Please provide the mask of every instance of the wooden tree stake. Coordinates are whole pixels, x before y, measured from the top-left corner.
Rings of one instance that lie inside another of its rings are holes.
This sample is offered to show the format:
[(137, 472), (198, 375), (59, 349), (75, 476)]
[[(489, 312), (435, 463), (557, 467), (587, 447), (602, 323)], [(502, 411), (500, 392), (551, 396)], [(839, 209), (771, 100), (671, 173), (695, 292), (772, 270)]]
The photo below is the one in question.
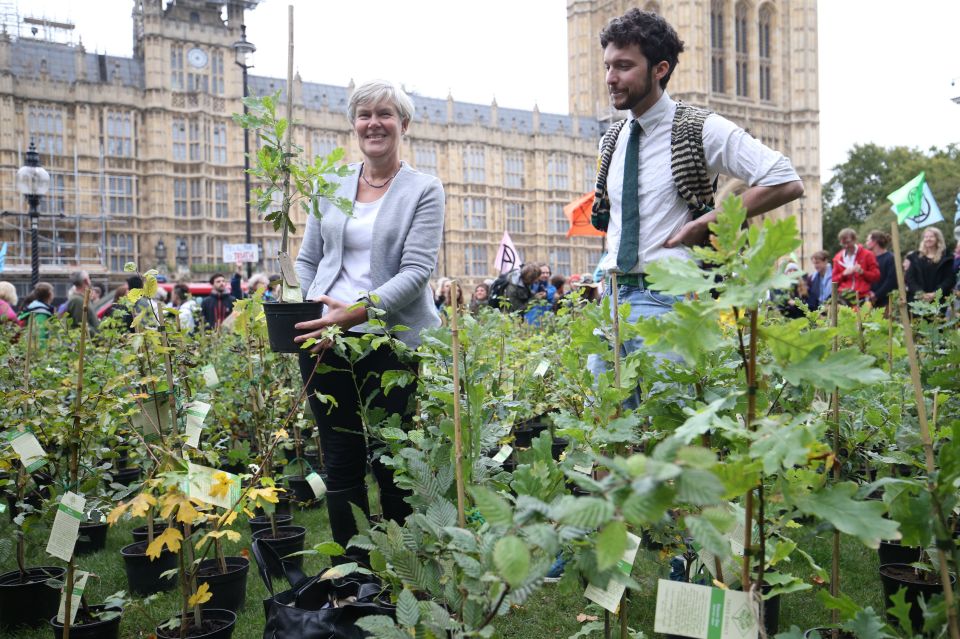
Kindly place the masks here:
[[(835, 482), (840, 482), (840, 467), (839, 456), (840, 446), (839, 423), (839, 390), (836, 386), (831, 395), (831, 411), (833, 426), (833, 477)], [(840, 596), (840, 558), (840, 531), (834, 527), (832, 543), (832, 558), (830, 591), (832, 596), (836, 598)], [(832, 286), (830, 312), (830, 324), (832, 328), (836, 329), (838, 325), (838, 284), (833, 281)], [(838, 610), (834, 608), (831, 612), (831, 622), (836, 627), (839, 623), (840, 619)], [(832, 349), (835, 354), (839, 349), (839, 337), (835, 332)], [(839, 639), (839, 630), (835, 627), (831, 631), (831, 639)], [(858, 328), (863, 326), (858, 323)]]
[[(81, 430), (81, 413), (84, 367), (84, 360), (86, 343), (90, 288), (86, 287), (84, 294), (81, 319), (77, 379), (75, 393), (73, 428), (69, 444), (69, 458), (70, 490), (77, 490), (78, 476), (78, 460), (77, 439)], [(75, 565), (72, 554), (67, 566), (64, 584), (65, 591), (64, 598), (64, 620), (62, 638), (69, 639), (70, 635), (72, 612), (72, 597), (74, 582)]]
[(451, 342), (453, 386), (453, 408), (455, 456), (455, 469), (457, 496), (458, 520), (460, 528), (466, 527), (465, 513), (465, 491), (462, 461), (463, 453), (462, 428), (460, 409), (460, 348), (458, 322), (458, 306), (459, 281), (453, 280), (450, 287), (452, 300), (451, 311)]
[[(930, 430), (927, 419), (924, 395), (921, 383), (918, 359), (907, 307), (905, 281), (900, 250), (900, 242), (898, 225), (895, 221), (891, 223), (895, 265), (898, 283), (898, 305), (910, 367), (911, 378), (914, 391), (921, 437), (923, 444), (928, 481), (928, 489), (931, 494), (936, 517), (941, 522), (945, 521), (940, 502), (936, 497), (936, 485), (931, 478), (935, 476), (935, 461)], [(946, 554), (943, 549), (938, 547), (939, 569), (947, 613), (949, 630), (951, 639), (960, 639), (960, 629)]]

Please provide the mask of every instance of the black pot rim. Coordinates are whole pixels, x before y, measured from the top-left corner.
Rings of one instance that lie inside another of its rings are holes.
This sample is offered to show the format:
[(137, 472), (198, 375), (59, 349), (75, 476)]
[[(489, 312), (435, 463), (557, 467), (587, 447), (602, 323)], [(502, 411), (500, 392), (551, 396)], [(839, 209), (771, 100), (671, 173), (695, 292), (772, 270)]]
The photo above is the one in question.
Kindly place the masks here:
[(197, 565), (198, 570), (197, 579), (200, 579), (225, 576), (249, 569), (250, 564), (250, 560), (245, 557), (239, 556), (228, 556), (224, 558), (228, 566), (227, 573), (219, 573), (215, 575), (209, 575), (206, 577), (199, 576), (199, 569), (208, 566), (217, 564), (217, 558), (211, 558), (203, 560)]
[[(213, 632), (219, 632), (236, 624), (238, 616), (235, 612), (226, 609), (210, 608), (204, 608), (202, 614), (211, 618), (229, 621), (227, 625)], [(168, 635), (158, 627), (154, 629), (156, 636), (161, 639), (175, 639), (180, 636), (177, 630), (175, 635)], [(191, 639), (203, 639), (203, 637), (210, 636), (211, 632), (206, 634), (197, 636)], [(192, 620), (193, 614), (188, 612), (187, 618)]]
[(38, 577), (42, 575), (47, 577), (41, 581), (29, 580), (25, 583), (15, 582), (6, 582), (6, 578), (13, 577), (19, 579), (20, 571), (16, 570), (10, 571), (0, 574), (0, 588), (23, 586), (31, 584), (36, 584), (63, 577), (66, 572), (66, 568), (51, 566), (39, 566), (35, 567), (28, 567), (25, 571), (29, 578), (34, 576)]
[[(909, 585), (919, 586), (942, 587), (942, 583), (938, 571), (932, 570), (922, 570), (924, 572), (936, 575), (939, 580), (935, 583), (921, 583), (904, 581), (894, 576), (884, 572), (884, 568), (897, 567), (903, 567), (912, 570), (918, 570), (909, 564), (897, 563), (890, 563), (879, 566), (879, 572), (881, 576)], [(957, 579), (955, 574), (949, 574), (951, 584), (956, 583)]]
[[(279, 539), (267, 539), (264, 541), (285, 541), (292, 540), (305, 535), (306, 533), (306, 527), (295, 525), (289, 525), (287, 526), (277, 526), (278, 532), (296, 532), (297, 534)], [(272, 532), (270, 528), (269, 528), (252, 533), (252, 538), (256, 539), (260, 539), (264, 536), (260, 533)]]
[[(94, 622), (85, 624), (83, 623), (76, 623), (71, 624), (71, 628), (77, 627), (94, 628), (101, 625), (105, 626), (120, 623), (124, 609), (120, 606), (109, 606), (103, 604), (99, 605), (92, 605), (88, 607), (93, 610), (119, 610), (121, 615), (109, 620), (98, 620)], [(58, 629), (62, 629), (64, 624), (57, 621), (55, 614), (49, 621), (50, 626)]]

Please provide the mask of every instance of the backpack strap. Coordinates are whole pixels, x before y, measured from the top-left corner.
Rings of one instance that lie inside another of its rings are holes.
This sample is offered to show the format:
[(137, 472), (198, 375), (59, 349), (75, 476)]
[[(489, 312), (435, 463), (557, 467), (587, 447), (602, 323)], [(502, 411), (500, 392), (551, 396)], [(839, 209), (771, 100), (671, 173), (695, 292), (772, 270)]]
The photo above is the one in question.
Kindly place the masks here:
[(712, 183), (709, 178), (703, 144), (702, 132), (705, 119), (710, 115), (710, 111), (678, 102), (671, 133), (671, 168), (675, 184), (679, 194), (687, 203), (694, 218), (712, 210), (714, 206), (714, 195), (717, 184), (715, 179)]
[(605, 232), (608, 228), (610, 213), (610, 202), (607, 190), (607, 176), (612, 156), (615, 149), (617, 140), (626, 120), (620, 120), (611, 125), (602, 139), (598, 160), (598, 170), (594, 202), (592, 207), (591, 220), (591, 225), (598, 230)]

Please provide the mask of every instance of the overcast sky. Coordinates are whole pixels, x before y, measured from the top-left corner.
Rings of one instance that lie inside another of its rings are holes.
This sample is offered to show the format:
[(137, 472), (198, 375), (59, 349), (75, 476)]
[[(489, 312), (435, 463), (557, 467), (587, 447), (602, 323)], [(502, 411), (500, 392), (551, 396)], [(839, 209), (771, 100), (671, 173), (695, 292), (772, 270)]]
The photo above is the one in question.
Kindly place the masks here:
[[(377, 77), (392, 79), (423, 95), (444, 98), (449, 91), (457, 100), (488, 103), (495, 97), (500, 106), (531, 109), (536, 103), (542, 112), (567, 113), (566, 0), (486, 0), (481, 4), (444, 0), (367, 0), (363, 2), (321, 2), (317, 0), (295, 0), (295, 64), (305, 81), (345, 85), (351, 78), (358, 82)], [(951, 0), (819, 0), (821, 162), (824, 178), (856, 142), (927, 147), (960, 142), (960, 106), (949, 99), (960, 94), (960, 51), (957, 44), (960, 27), (960, 1)], [(88, 50), (131, 56), (131, 0), (18, 0), (21, 13), (73, 21)], [(255, 74), (286, 77), (287, 0), (265, 0), (247, 17), (248, 39), (257, 46)]]

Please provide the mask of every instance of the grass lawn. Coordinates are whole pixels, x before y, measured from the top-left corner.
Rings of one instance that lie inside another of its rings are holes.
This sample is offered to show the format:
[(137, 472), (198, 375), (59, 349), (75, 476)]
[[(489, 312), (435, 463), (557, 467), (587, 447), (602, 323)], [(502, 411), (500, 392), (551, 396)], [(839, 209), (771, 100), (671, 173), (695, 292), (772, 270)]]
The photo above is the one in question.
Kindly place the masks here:
[[(496, 621), (497, 637), (521, 639), (562, 639), (578, 631), (580, 624), (575, 617), (581, 612), (602, 617), (602, 611), (582, 597), (582, 588), (576, 583), (547, 585), (524, 606), (516, 608)], [(79, 558), (78, 567), (96, 574), (87, 584), (88, 602), (97, 604), (107, 595), (127, 588), (126, 578), (119, 552), (121, 547), (131, 542), (130, 529), (136, 525), (131, 522), (122, 522), (110, 530), (106, 550)], [(865, 548), (854, 540), (845, 538), (842, 549), (842, 582), (845, 592), (859, 603), (881, 609), (881, 595), (876, 552)], [(641, 550), (636, 562), (634, 576), (644, 587), (642, 592), (633, 594), (629, 603), (629, 626), (642, 630), (652, 637), (656, 579), (668, 575), (667, 560), (656, 553)], [(120, 635), (125, 639), (147, 637), (157, 623), (173, 615), (178, 607), (178, 596), (172, 591), (163, 595), (147, 609), (141, 606), (125, 612)], [(252, 563), (248, 577), (246, 605), (241, 612), (233, 635), (234, 639), (259, 639), (262, 635), (264, 618), (261, 602), (267, 592)], [(784, 630), (794, 624), (803, 629), (824, 623), (828, 618), (811, 591), (784, 596), (781, 605), (780, 629)], [(295, 511), (293, 523), (308, 527), (307, 545), (328, 539), (325, 508)], [(811, 529), (804, 532), (795, 540), (829, 571), (831, 537), (829, 532), (817, 532)], [(53, 634), (48, 626), (3, 634), (10, 639), (50, 638)], [(59, 561), (45, 554), (42, 543), (29, 552), (28, 565), (63, 565)], [(237, 554), (241, 548), (249, 547), (249, 530), (243, 522), (235, 528), (245, 534), (240, 543), (227, 545), (227, 554)], [(317, 574), (327, 562), (324, 558), (306, 557), (305, 564), (306, 574)], [(12, 538), (12, 524), (4, 517), (0, 527), (0, 535)], [(16, 569), (13, 557), (8, 557), (0, 567), (0, 572)], [(281, 580), (278, 588), (285, 589), (285, 583)]]

